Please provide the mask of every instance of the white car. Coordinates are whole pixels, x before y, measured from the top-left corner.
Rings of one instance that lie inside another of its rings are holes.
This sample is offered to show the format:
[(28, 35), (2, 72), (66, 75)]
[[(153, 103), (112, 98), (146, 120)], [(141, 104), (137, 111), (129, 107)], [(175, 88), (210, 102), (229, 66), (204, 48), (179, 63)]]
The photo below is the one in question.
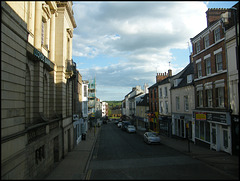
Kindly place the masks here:
[(144, 135), (144, 141), (149, 144), (160, 144), (160, 137), (157, 133), (153, 132), (145, 132)]
[(128, 125), (127, 128), (127, 132), (132, 133), (136, 133), (136, 129), (134, 125)]
[(117, 124), (118, 128), (121, 128), (122, 126), (122, 122), (120, 122)]

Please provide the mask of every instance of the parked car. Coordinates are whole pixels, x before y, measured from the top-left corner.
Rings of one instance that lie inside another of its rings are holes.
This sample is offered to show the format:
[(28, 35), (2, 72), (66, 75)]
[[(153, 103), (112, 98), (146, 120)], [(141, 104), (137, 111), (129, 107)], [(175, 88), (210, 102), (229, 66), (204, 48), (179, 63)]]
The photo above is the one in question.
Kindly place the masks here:
[(119, 120), (115, 119), (114, 122), (116, 124), (118, 124)]
[(131, 123), (130, 121), (122, 121), (122, 130), (125, 131), (127, 130), (127, 126), (132, 124)]
[(128, 125), (127, 128), (127, 132), (132, 133), (136, 133), (136, 129), (134, 125)]
[(157, 133), (153, 132), (145, 132), (144, 135), (144, 141), (149, 144), (160, 144), (160, 137)]
[(118, 128), (121, 128), (122, 126), (122, 122), (120, 122), (117, 124)]

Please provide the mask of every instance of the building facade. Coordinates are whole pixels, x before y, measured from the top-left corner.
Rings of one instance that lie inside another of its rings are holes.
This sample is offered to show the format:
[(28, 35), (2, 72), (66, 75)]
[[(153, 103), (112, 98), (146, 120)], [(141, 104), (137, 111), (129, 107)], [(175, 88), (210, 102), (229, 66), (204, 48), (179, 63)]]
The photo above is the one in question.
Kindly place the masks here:
[(1, 42), (2, 46), (1, 50), (2, 60), (1, 64), (4, 69), (1, 73), (1, 81), (2, 85), (1, 90), (2, 95), (1, 102), (1, 133), (1, 150), (2, 154), (1, 161), (2, 179), (28, 179), (41, 178), (50, 171), (54, 163), (63, 158), (73, 147), (72, 106), (72, 52), (71, 54), (73, 30), (76, 26), (73, 15), (72, 8), (72, 2), (40, 1), (20, 1), (16, 2), (10, 1), (1, 2), (2, 17), (1, 27)]
[(172, 110), (172, 135), (174, 135), (183, 138), (187, 138), (193, 141), (194, 141), (194, 124), (192, 124), (192, 115), (193, 111), (195, 108), (195, 97), (194, 90), (195, 92), (193, 81), (194, 70), (193, 67), (193, 63), (189, 63), (182, 72), (182, 75), (177, 78), (173, 79), (173, 84), (171, 87), (171, 98), (172, 106), (171, 104)]
[(146, 94), (143, 94), (135, 98), (136, 104), (136, 128), (139, 130), (148, 130), (149, 126), (148, 122), (148, 118), (147, 114), (149, 111), (149, 96), (148, 98), (149, 94), (148, 93), (144, 93)]
[[(232, 142), (232, 154), (239, 154), (239, 100), (239, 47), (239, 27), (239, 14), (239, 3), (232, 7), (236, 9), (229, 10), (223, 15), (224, 19), (225, 35), (226, 53), (228, 72), (228, 88), (229, 106), (231, 118), (231, 122)], [(231, 21), (235, 20), (235, 21), (231, 23)], [(229, 16), (224, 16), (227, 14)], [(238, 39), (238, 45), (237, 43), (236, 39), (237, 41)]]
[(194, 73), (195, 95), (195, 109), (193, 113), (195, 124), (195, 142), (217, 151), (224, 151), (230, 153), (232, 152), (231, 145), (231, 125), (228, 101), (227, 69), (224, 28), (221, 19), (221, 14), (227, 11), (227, 9), (208, 9), (207, 13), (207, 20), (208, 24), (207, 28), (191, 39), (193, 52)]

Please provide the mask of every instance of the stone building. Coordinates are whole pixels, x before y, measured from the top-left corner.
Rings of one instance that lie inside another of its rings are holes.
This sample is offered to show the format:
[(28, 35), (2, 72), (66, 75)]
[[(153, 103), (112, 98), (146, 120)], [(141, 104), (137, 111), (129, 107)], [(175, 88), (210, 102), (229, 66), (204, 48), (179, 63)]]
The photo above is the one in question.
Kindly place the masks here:
[[(221, 16), (224, 17), (225, 36), (226, 52), (226, 53), (228, 72), (228, 88), (229, 104), (229, 108), (231, 117), (231, 121), (232, 143), (232, 154), (238, 154), (239, 156), (239, 100), (239, 47), (239, 27), (238, 30), (239, 24), (239, 1), (237, 4), (233, 6), (233, 9), (229, 10)], [(236, 39), (238, 40), (238, 45), (236, 40)], [(233, 21), (231, 24), (231, 20)], [(237, 38), (236, 36), (237, 33)]]
[(2, 14), (1, 21), (1, 64), (2, 68), (1, 75), (1, 135), (1, 179), (28, 179), (41, 178), (50, 171), (54, 163), (63, 158), (73, 147), (72, 104), (72, 45), (73, 29), (77, 27), (73, 16), (72, 1), (59, 2), (61, 1), (1, 1), (1, 10)]

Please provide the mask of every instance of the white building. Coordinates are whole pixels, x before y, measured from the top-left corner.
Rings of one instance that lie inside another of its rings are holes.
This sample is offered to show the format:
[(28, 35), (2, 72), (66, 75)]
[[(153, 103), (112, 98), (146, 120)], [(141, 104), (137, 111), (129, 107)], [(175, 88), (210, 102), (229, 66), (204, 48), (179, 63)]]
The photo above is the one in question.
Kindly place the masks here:
[(102, 102), (102, 117), (107, 116), (108, 116), (108, 103), (106, 102)]

